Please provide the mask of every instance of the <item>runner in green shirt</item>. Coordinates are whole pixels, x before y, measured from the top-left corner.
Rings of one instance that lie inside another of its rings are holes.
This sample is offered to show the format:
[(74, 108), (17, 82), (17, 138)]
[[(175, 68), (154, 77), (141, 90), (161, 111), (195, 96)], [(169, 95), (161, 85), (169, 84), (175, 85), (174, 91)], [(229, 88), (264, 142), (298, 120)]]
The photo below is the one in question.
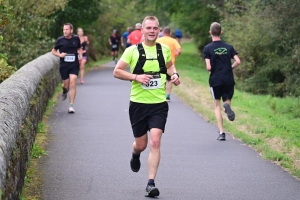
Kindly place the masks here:
[[(129, 115), (135, 140), (133, 144), (133, 151), (130, 163), (132, 171), (137, 172), (139, 171), (141, 165), (140, 160), (140, 153), (146, 149), (148, 141), (148, 137), (147, 132), (150, 131), (150, 151), (148, 161), (148, 183), (146, 189), (146, 196), (151, 197), (159, 196), (159, 191), (155, 186), (154, 180), (156, 176), (157, 171), (160, 160), (160, 152), (161, 138), (164, 131), (168, 113), (168, 105), (165, 96), (166, 74), (167, 73), (171, 76), (171, 80), (174, 85), (179, 85), (180, 83), (179, 76), (171, 60), (170, 51), (169, 47), (167, 45), (155, 43), (159, 33), (159, 22), (157, 18), (153, 16), (147, 16), (142, 23), (142, 33), (145, 39), (143, 43), (138, 45), (134, 45), (126, 49), (116, 66), (113, 74), (117, 78), (124, 80), (128, 80), (132, 81), (132, 85), (130, 99)], [(124, 71), (129, 64), (130, 66), (130, 72)]]

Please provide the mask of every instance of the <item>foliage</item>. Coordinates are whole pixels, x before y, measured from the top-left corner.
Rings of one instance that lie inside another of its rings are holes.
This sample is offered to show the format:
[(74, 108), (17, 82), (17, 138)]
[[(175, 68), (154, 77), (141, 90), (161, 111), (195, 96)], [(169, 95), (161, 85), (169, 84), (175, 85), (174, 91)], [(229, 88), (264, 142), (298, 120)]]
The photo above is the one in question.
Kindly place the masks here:
[[(0, 83), (4, 81), (4, 80), (8, 78), (17, 70), (16, 67), (12, 66), (10, 66), (7, 62), (7, 55), (2, 53), (0, 53)], [(1, 45), (0, 47), (1, 49), (3, 37), (1, 35), (0, 37), (0, 45)]]
[(74, 31), (76, 35), (76, 30), (78, 27), (82, 27), (84, 29), (88, 28), (92, 23), (98, 19), (98, 18), (102, 13), (103, 8), (100, 7), (100, 0), (68, 0), (66, 6), (60, 9), (53, 13), (50, 17), (53, 18), (54, 22), (51, 26), (49, 32), (51, 37), (53, 38), (57, 38), (62, 35), (62, 28), (64, 23), (71, 23), (74, 27)]
[(243, 64), (234, 71), (239, 81), (238, 87), (246, 91), (259, 94), (270, 94), (276, 96), (294, 95), (299, 96), (299, 91), (300, 82), (295, 84), (299, 78), (299, 54), (299, 39), (297, 31), (300, 27), (298, 21), (300, 15), (298, 11), (300, 7), (298, 2), (293, 0), (286, 1), (268, 0), (243, 1), (239, 0), (232, 0), (225, 3), (224, 8), (220, 11), (222, 18), (222, 24), (225, 30), (223, 38), (233, 44), (238, 51)]
[(8, 3), (10, 8), (12, 8), (12, 13), (14, 17), (9, 25), (3, 27), (3, 33), (4, 39), (2, 47), (3, 47), (3, 52), (6, 52), (8, 56), (8, 60), (9, 64), (16, 66), (19, 68), (26, 63), (34, 59), (38, 56), (48, 51), (53, 44), (53, 39), (47, 36), (47, 28), (50, 24), (52, 20), (48, 18), (56, 9), (63, 8), (67, 0), (58, 1), (50, 0), (40, 0), (38, 4), (35, 0), (17, 1), (19, 0), (3, 0)]
[(17, 69), (16, 67), (8, 65), (7, 62), (7, 57), (5, 55), (1, 54), (0, 55), (0, 83), (4, 81), (6, 79), (10, 77)]
[(9, 5), (7, 0), (0, 0), (0, 33), (2, 28), (3, 29), (6, 26), (10, 24), (13, 17), (12, 12), (12, 7), (10, 6)]

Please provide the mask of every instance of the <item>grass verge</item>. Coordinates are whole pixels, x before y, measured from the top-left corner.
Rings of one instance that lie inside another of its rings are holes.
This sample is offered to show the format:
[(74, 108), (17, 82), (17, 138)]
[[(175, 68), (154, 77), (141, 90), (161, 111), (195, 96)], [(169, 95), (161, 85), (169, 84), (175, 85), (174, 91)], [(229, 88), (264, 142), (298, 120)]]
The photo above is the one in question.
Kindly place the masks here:
[[(224, 126), (226, 131), (231, 133), (235, 137), (240, 139), (261, 154), (263, 158), (268, 159), (278, 164), (287, 170), (296, 177), (300, 178), (300, 109), (299, 98), (292, 97), (278, 98), (267, 95), (255, 95), (236, 90), (232, 102), (232, 107), (236, 114), (236, 119), (233, 123), (227, 120), (227, 116), (223, 112)], [(209, 90), (208, 80), (209, 75), (206, 69), (204, 60), (202, 59), (193, 43), (190, 42), (182, 44), (182, 55), (176, 60), (176, 67), (180, 75), (182, 84), (178, 87), (174, 87), (173, 91), (187, 104), (191, 106), (194, 110), (202, 115), (206, 120), (216, 124), (214, 113), (214, 103)]]
[[(42, 169), (39, 169), (39, 159), (43, 156), (47, 156), (46, 151), (46, 145), (48, 141), (47, 133), (48, 131), (48, 127), (46, 123), (47, 120), (56, 105), (60, 95), (62, 91), (60, 83), (57, 87), (55, 92), (52, 98), (48, 102), (48, 104), (42, 120), (38, 125), (38, 128), (36, 136), (35, 141), (31, 150), (31, 152), (26, 173), (25, 182), (20, 196), (20, 200), (37, 200), (42, 199), (42, 192), (41, 190), (43, 182), (42, 175)], [(86, 72), (97, 69), (101, 68), (101, 65), (110, 61), (110, 57), (105, 57), (99, 61), (95, 62), (91, 62), (87, 63), (85, 70)]]

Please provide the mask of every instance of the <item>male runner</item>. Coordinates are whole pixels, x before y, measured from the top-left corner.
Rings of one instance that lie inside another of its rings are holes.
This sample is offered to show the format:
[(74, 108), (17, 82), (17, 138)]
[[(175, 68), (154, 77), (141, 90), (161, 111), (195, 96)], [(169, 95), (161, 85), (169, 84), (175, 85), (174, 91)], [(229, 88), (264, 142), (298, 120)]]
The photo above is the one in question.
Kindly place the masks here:
[(63, 27), (63, 33), (64, 35), (58, 38), (51, 52), (56, 56), (60, 57), (60, 66), (59, 70), (63, 81), (63, 87), (62, 100), (65, 100), (67, 98), (67, 94), (70, 88), (69, 102), (70, 102), (68, 113), (75, 113), (73, 106), (75, 98), (76, 92), (76, 82), (79, 71), (79, 62), (82, 58), (82, 50), (80, 40), (78, 36), (72, 34), (73, 32), (73, 27), (71, 23), (66, 23)]
[(109, 39), (109, 43), (111, 47), (111, 54), (113, 57), (113, 62), (114, 60), (116, 65), (117, 64), (118, 54), (119, 46), (120, 42), (120, 38), (117, 32), (117, 30), (113, 30), (113, 32)]
[[(177, 40), (171, 37), (171, 31), (169, 27), (165, 27), (162, 32), (163, 33), (163, 37), (158, 38), (157, 41), (158, 43), (162, 43), (168, 45), (171, 51), (171, 56), (173, 65), (175, 66), (176, 57), (178, 57), (181, 53), (181, 47)], [(172, 88), (172, 84), (170, 76), (167, 75), (166, 92), (166, 101), (170, 101), (170, 97)]]
[[(150, 131), (150, 151), (148, 159), (148, 183), (146, 189), (146, 196), (151, 197), (159, 196), (159, 191), (155, 186), (154, 180), (157, 172), (160, 159), (160, 154), (161, 138), (164, 131), (168, 113), (168, 104), (165, 100), (165, 93), (166, 73), (168, 73), (171, 77), (173, 84), (178, 85), (180, 84), (179, 77), (174, 66), (171, 61), (170, 50), (167, 45), (156, 43), (159, 31), (159, 23), (157, 18), (153, 16), (148, 16), (143, 20), (142, 27), (142, 32), (145, 39), (143, 43), (138, 45), (134, 45), (126, 49), (120, 60), (117, 64), (113, 74), (117, 78), (124, 80), (128, 80), (132, 81), (129, 114), (133, 132), (135, 139), (133, 143), (133, 151), (130, 165), (133, 172), (138, 172), (141, 166), (140, 159), (140, 153), (146, 149), (148, 140), (147, 132)], [(125, 71), (126, 66), (130, 65), (130, 72)]]
[(126, 48), (132, 45), (128, 43), (127, 44), (127, 40), (129, 35), (132, 31), (132, 27), (127, 27), (127, 31), (123, 33), (122, 37), (121, 38), (121, 46), (122, 46)]
[(135, 26), (135, 30), (130, 33), (127, 40), (127, 43), (133, 45), (140, 43), (142, 38), (141, 27), (143, 26), (139, 23), (138, 22)]
[[(211, 24), (209, 32), (212, 38), (212, 42), (204, 47), (203, 53), (204, 55), (207, 70), (210, 71), (210, 75), (209, 82), (211, 90), (212, 95), (215, 100), (215, 115), (217, 120), (219, 131), (219, 135), (217, 140), (226, 140), (224, 131), (223, 126), (223, 121), (221, 111), (221, 104), (220, 102), (221, 96), (224, 103), (223, 107), (224, 107), (229, 120), (232, 121), (235, 119), (235, 113), (231, 109), (231, 100), (233, 96), (234, 92), (234, 87), (235, 83), (233, 73), (233, 69), (237, 67), (240, 63), (240, 58), (236, 55), (238, 54), (235, 50), (232, 45), (221, 41), (220, 35), (222, 34), (220, 23), (215, 22)], [(236, 61), (231, 65), (231, 59)]]

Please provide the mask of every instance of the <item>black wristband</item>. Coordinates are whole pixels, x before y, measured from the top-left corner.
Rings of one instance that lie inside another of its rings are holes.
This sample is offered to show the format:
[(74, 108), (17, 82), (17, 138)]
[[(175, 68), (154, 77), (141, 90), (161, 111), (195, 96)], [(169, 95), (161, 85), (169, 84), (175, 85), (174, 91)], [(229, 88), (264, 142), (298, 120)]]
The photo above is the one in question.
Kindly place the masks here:
[(179, 79), (179, 74), (178, 73), (173, 73), (173, 75), (176, 74), (178, 77)]

